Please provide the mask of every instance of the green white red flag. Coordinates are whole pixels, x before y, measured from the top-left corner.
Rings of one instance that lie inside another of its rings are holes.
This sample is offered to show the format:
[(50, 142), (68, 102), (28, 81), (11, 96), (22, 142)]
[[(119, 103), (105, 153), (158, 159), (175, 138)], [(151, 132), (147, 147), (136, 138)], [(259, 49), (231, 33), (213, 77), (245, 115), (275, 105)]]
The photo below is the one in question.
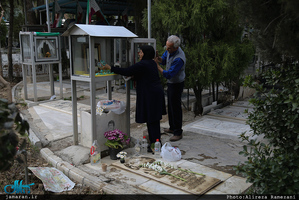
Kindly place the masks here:
[(90, 24), (91, 22), (91, 18), (96, 12), (100, 10), (100, 7), (98, 5), (95, 0), (88, 0), (87, 5), (86, 21), (86, 24)]

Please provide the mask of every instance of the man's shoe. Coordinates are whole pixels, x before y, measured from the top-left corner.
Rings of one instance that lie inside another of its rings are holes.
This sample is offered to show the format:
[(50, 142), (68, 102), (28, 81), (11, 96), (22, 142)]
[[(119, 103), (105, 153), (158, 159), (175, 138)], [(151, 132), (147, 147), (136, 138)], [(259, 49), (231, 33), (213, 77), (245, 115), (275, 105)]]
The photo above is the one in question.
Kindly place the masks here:
[(173, 133), (175, 131), (168, 129), (164, 129), (164, 132), (167, 133)]
[(182, 139), (183, 136), (181, 135), (175, 135), (173, 136), (168, 140), (173, 141), (177, 141), (181, 139)]

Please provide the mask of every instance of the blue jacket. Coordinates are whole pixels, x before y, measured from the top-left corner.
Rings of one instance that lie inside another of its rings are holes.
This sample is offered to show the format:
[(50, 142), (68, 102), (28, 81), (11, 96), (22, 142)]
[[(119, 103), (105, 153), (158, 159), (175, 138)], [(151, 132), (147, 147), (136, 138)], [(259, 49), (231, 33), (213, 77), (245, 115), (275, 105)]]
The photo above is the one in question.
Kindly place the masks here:
[(180, 83), (184, 81), (185, 77), (185, 68), (186, 58), (184, 53), (182, 49), (179, 47), (177, 51), (176, 51), (171, 54), (168, 53), (168, 51), (165, 51), (162, 56), (162, 65), (166, 65), (166, 70), (163, 71), (163, 75), (167, 80), (168, 78), (168, 83)]

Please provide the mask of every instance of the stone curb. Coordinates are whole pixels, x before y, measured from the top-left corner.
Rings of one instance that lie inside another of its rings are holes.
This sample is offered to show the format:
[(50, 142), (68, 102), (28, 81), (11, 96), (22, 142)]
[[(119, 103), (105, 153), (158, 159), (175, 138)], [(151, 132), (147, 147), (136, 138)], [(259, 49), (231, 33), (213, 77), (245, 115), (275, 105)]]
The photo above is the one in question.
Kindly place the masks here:
[(76, 167), (64, 161), (53, 153), (50, 149), (46, 148), (44, 148), (40, 150), (40, 152), (41, 156), (50, 164), (54, 167), (61, 171), (67, 176), (72, 179), (81, 184), (84, 185), (88, 186), (94, 190), (96, 190), (100, 191), (101, 190), (107, 194), (122, 194), (118, 192), (117, 187), (115, 187), (109, 184), (105, 183), (101, 180), (99, 181), (100, 177), (95, 177), (90, 175)]
[[(23, 81), (21, 81), (15, 85), (12, 89), (12, 101), (15, 102), (16, 102), (17, 99), (15, 98), (21, 98), (21, 96), (17, 93), (17, 89), (20, 88), (18, 87), (22, 85), (23, 87)], [(21, 88), (20, 90), (22, 90)]]

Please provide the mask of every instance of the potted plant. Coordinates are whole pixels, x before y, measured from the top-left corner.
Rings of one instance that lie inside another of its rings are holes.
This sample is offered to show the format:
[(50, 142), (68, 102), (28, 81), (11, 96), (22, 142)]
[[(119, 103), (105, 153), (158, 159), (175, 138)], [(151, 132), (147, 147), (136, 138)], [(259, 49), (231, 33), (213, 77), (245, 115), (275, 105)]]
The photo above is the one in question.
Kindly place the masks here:
[(114, 130), (105, 132), (104, 135), (104, 136), (107, 140), (105, 143), (106, 147), (107, 145), (109, 149), (110, 158), (114, 160), (118, 159), (117, 158), (116, 156), (118, 152), (120, 152), (123, 148), (123, 144), (129, 144), (130, 140), (130, 139), (127, 134), (123, 132), (118, 129), (116, 129)]

